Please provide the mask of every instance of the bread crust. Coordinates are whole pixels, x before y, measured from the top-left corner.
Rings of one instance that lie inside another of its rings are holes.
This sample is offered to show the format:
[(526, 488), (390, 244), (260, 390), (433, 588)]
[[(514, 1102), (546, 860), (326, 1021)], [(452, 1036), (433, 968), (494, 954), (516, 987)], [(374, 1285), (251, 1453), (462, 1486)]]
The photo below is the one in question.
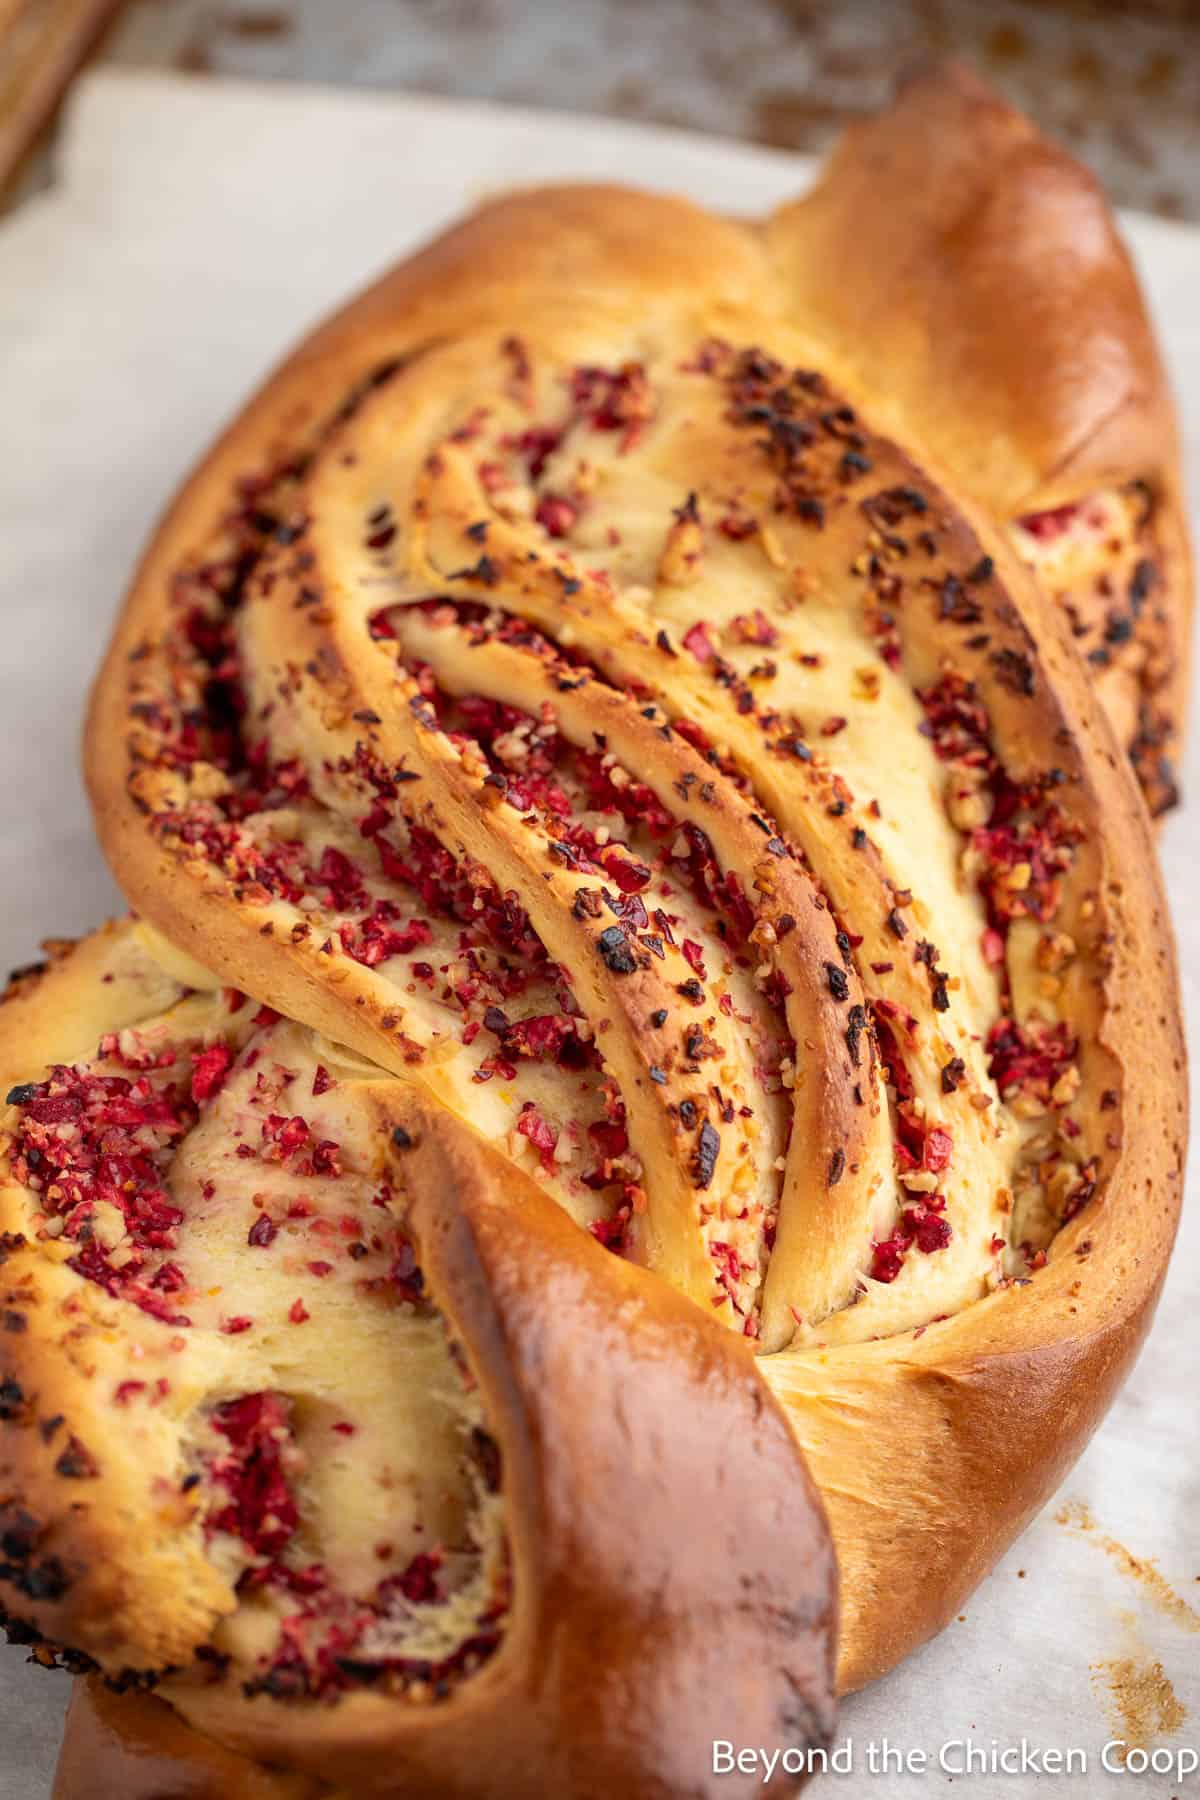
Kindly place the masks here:
[(796, 305), (868, 384), (880, 366), (889, 372), (875, 411), (932, 452), (1001, 521), (1046, 512), (1096, 490), (1142, 479), (1156, 497), (1162, 580), (1156, 606), (1140, 627), (1146, 656), (1106, 654), (1106, 602), (1075, 595), (1076, 633), (1122, 740), (1133, 747), (1153, 810), (1165, 803), (1174, 781), (1155, 772), (1159, 752), (1180, 741), (1190, 683), (1193, 583), (1179, 432), (1170, 388), (1133, 265), (1097, 179), (962, 65), (942, 64), (913, 73), (891, 107), (845, 132), (815, 190), (767, 221), (767, 242)]
[[(617, 686), (639, 683), (665, 717), (716, 720), (762, 803), (828, 884), (835, 904), (797, 944), (798, 1001), (822, 1032), (830, 1030), (820, 935), (842, 911), (837, 884), (872, 901), (898, 883), (895, 847), (852, 861), (828, 817), (832, 775), (804, 764), (779, 776), (754, 704), (744, 725), (673, 647), (658, 658), (638, 605), (591, 580), (589, 557), (551, 544), (531, 573), (526, 525), (490, 512), (489, 567), (471, 580), (469, 530), (487, 503), (453, 437), (452, 400), (501, 394), (495, 339), (513, 332), (562, 362), (584, 312), (600, 338), (638, 333), (684, 359), (706, 333), (763, 345), (786, 365), (815, 369), (857, 412), (858, 455), (890, 494), (917, 491), (937, 527), (938, 611), (907, 602), (896, 630), (913, 685), (931, 691), (947, 659), (983, 704), (1009, 780), (1037, 783), (1051, 766), (1077, 839), (1057, 921), (1079, 950), (1063, 982), (1062, 1005), (1079, 1039), (1080, 1094), (1071, 1116), (1099, 1161), (1095, 1186), (1022, 1280), (875, 1341), (802, 1341), (759, 1358), (758, 1370), (784, 1406), (828, 1510), (841, 1572), (839, 1687), (863, 1685), (943, 1626), (1076, 1458), (1131, 1363), (1153, 1313), (1178, 1215), (1186, 1128), (1184, 1073), (1172, 942), (1143, 805), (1061, 615), (1024, 566), (1006, 526), (1012, 518), (1138, 480), (1155, 491), (1156, 601), (1137, 664), (1106, 669), (1114, 714), (1141, 720), (1146, 681), (1169, 736), (1182, 692), (1189, 576), (1171, 406), (1130, 268), (1089, 179), (968, 77), (952, 70), (911, 87), (892, 114), (852, 135), (815, 193), (755, 231), (679, 202), (605, 188), (541, 190), (494, 202), (355, 300), (284, 363), (185, 486), (148, 549), (94, 695), (87, 739), (88, 778), (101, 838), (126, 894), (168, 937), (234, 983), (418, 1082), (426, 1080), (370, 970), (341, 958), (335, 984), (320, 945), (295, 941), (225, 879), (166, 848), (146, 825), (155, 803), (129, 774), (130, 711), (172, 679), (165, 651), (172, 579), (214, 534), (239, 479), (311, 450), (319, 472), (302, 474), (314, 565), (299, 572), (268, 550), (269, 583), (252, 595), (256, 653), (274, 681), (295, 664), (299, 741), (368, 745), (384, 759), (440, 769), (431, 823), (469, 847), (476, 801), (431, 729), (376, 703), (395, 676), (369, 660), (336, 521), (354, 487), (329, 445), (373, 468), (387, 440), (386, 394), (406, 402), (392, 486), (411, 581), (482, 607), (501, 605), (549, 630), (567, 620), (588, 659)], [(884, 526), (846, 505), (805, 545), (806, 565), (838, 592)], [(651, 970), (635, 997), (609, 984), (623, 1088), (660, 997)], [(726, 468), (725, 422), (716, 413), (695, 462), (657, 452), (679, 499)], [(562, 871), (522, 861), (526, 838), (506, 823), (494, 851), (531, 907), (540, 881), (569, 897)], [(924, 966), (897, 966), (904, 1008), (937, 1033)], [(855, 1083), (842, 1058), (826, 1050), (833, 1117)], [(960, 1142), (974, 1143), (967, 1088), (943, 1096)], [(665, 783), (684, 778), (689, 751), (677, 741), (654, 758)], [(330, 603), (309, 611), (291, 605), (310, 578)], [(953, 943), (950, 959), (970, 989), (973, 947)], [(657, 1099), (647, 1088), (640, 1117), (651, 1142)], [(555, 953), (582, 968), (584, 933)], [(892, 525), (911, 555), (919, 525)], [(597, 689), (596, 706), (620, 713), (611, 689)]]

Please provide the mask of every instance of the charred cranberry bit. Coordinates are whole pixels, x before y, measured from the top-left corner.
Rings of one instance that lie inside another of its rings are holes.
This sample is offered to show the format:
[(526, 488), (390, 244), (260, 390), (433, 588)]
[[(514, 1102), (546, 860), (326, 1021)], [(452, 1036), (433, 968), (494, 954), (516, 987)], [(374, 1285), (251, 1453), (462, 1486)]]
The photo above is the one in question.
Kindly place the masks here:
[(76, 1480), (89, 1480), (97, 1478), (100, 1473), (100, 1466), (86, 1445), (76, 1435), (71, 1435), (55, 1461), (55, 1472), (61, 1476)]
[(318, 1064), (314, 1072), (311, 1090), (314, 1097), (320, 1096), (334, 1086), (335, 1082), (323, 1064)]
[(422, 1303), (424, 1298), (424, 1277), (418, 1264), (414, 1246), (403, 1237), (398, 1243), (396, 1253), (389, 1274), (391, 1280), (401, 1298), (415, 1305)]
[(273, 1242), (277, 1234), (277, 1226), (270, 1216), (264, 1212), (260, 1214), (248, 1232), (248, 1244), (253, 1247), (267, 1247)]
[(602, 931), (596, 941), (596, 946), (607, 968), (616, 975), (629, 975), (635, 973), (638, 967), (637, 958), (622, 928), (617, 926), (611, 926)]

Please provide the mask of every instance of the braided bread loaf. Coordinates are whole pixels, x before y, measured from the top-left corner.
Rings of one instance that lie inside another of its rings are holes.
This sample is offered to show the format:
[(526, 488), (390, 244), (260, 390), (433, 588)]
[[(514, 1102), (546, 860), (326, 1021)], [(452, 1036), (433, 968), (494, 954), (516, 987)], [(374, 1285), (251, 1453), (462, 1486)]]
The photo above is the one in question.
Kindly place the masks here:
[[(3, 1059), (17, 1082), (5, 1199), (12, 1305), (23, 1308), (4, 1457), (21, 1550), (5, 1567), (13, 1614), (114, 1672), (151, 1670), (178, 1713), (235, 1751), (356, 1793), (708, 1793), (701, 1744), (721, 1696), (743, 1741), (818, 1741), (827, 1730), (828, 1554), (797, 1442), (822, 1498), (840, 1567), (839, 1685), (870, 1680), (944, 1623), (1082, 1447), (1138, 1347), (1170, 1251), (1184, 1159), (1182, 1058), (1173, 959), (1146, 814), (1114, 723), (1156, 808), (1169, 800), (1189, 582), (1170, 408), (1131, 272), (1087, 178), (964, 76), (931, 77), (849, 139), (814, 195), (753, 229), (628, 191), (554, 188), (495, 202), (357, 300), (283, 365), (186, 486), (147, 552), (94, 697), (86, 758), (102, 841), (145, 926), (96, 939), (9, 1008)], [(111, 1126), (147, 1133), (151, 1212), (73, 1184)], [(371, 1483), (383, 1465), (407, 1492), (442, 1470), (403, 1529)], [(107, 1715), (83, 1704), (77, 1742), (109, 1742)], [(603, 1720), (587, 1682), (621, 1692)]]

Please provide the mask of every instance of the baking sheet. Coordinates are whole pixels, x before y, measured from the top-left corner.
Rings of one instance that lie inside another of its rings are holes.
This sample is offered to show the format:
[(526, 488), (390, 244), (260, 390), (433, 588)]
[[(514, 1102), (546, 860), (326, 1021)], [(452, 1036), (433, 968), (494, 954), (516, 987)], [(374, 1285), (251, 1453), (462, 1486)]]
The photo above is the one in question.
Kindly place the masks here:
[[(82, 705), (131, 564), (156, 514), (197, 451), (289, 340), (344, 295), (490, 188), (558, 177), (613, 178), (679, 190), (727, 210), (758, 210), (794, 192), (811, 173), (803, 159), (650, 128), (409, 97), (375, 97), (103, 72), (81, 85), (63, 137), (58, 185), (0, 228), (0, 967), (29, 962), (44, 935), (79, 933), (122, 905), (92, 838), (76, 762)], [(1193, 1177), (1190, 1208), (1152, 1340), (1105, 1426), (1058, 1496), (940, 1639), (843, 1710), (839, 1732), (852, 1772), (819, 1780), (814, 1792), (881, 1792), (907, 1800), (952, 1789), (978, 1800), (1018, 1795), (1200, 1794), (1200, 1775), (1104, 1773), (1099, 1753), (1113, 1737), (1200, 1752), (1200, 1302), (1200, 1197)], [(1193, 495), (1200, 481), (1200, 233), (1143, 218), (1128, 224), (1183, 400)], [(23, 1651), (0, 1651), (0, 1800), (42, 1800), (48, 1791), (68, 1678), (23, 1666)], [(1200, 732), (1194, 732), (1186, 783), (1193, 805), (1170, 824), (1164, 849), (1179, 935), (1189, 1020), (1200, 1010), (1200, 840)], [(1086, 1755), (1087, 1772), (957, 1771), (968, 1738), (986, 1755), (1021, 1745)], [(925, 1753), (927, 1765), (872, 1775), (884, 1739), (908, 1758)], [(714, 1737), (732, 1734), (714, 1697)]]

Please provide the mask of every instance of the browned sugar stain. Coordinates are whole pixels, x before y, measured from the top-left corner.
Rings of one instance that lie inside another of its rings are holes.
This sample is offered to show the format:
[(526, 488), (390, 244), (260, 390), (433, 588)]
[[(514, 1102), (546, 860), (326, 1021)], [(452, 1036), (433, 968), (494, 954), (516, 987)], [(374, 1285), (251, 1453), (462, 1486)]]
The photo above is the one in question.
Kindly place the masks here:
[(1105, 1685), (1107, 1704), (1113, 1735), (1124, 1740), (1125, 1750), (1118, 1753), (1123, 1761), (1129, 1749), (1149, 1747), (1155, 1739), (1178, 1731), (1186, 1721), (1187, 1711), (1178, 1699), (1161, 1663), (1157, 1660), (1132, 1656), (1090, 1664), (1093, 1686)]
[(1112, 1536), (1099, 1530), (1085, 1502), (1067, 1502), (1055, 1513), (1055, 1522), (1073, 1532), (1086, 1537), (1109, 1556), (1125, 1576), (1138, 1583), (1144, 1595), (1157, 1610), (1187, 1631), (1200, 1632), (1200, 1611), (1175, 1590), (1161, 1573), (1153, 1559), (1138, 1557)]

